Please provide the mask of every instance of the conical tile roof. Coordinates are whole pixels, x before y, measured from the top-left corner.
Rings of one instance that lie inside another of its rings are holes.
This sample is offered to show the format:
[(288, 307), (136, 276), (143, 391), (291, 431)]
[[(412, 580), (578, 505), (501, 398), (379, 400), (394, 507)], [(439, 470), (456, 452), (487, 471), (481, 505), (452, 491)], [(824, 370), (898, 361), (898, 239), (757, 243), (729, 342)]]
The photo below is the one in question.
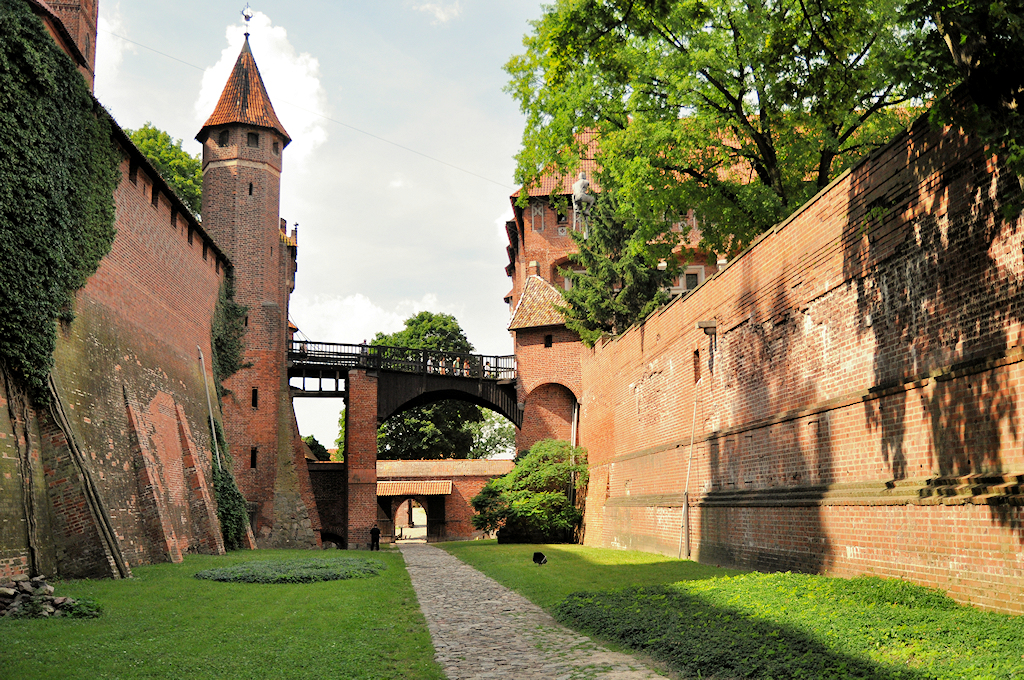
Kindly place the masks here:
[(209, 128), (220, 125), (241, 123), (275, 130), (284, 137), (285, 147), (291, 140), (277, 116), (272, 105), (253, 56), (246, 36), (244, 44), (215, 109), (198, 134), (197, 139), (201, 142), (205, 140)]

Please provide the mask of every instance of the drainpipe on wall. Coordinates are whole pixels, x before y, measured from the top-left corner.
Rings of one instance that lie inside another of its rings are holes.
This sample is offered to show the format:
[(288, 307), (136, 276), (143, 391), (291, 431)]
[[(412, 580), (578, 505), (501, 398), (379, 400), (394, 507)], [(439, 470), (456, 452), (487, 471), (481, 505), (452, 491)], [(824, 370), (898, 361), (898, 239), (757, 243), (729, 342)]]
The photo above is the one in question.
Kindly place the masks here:
[(686, 555), (689, 559), (691, 553), (690, 546), (689, 523), (689, 506), (688, 491), (690, 475), (692, 464), (693, 442), (694, 444), (696, 414), (698, 402), (698, 390), (703, 379), (703, 375), (695, 384), (694, 389), (694, 402), (692, 419), (691, 424), (691, 435), (689, 447), (688, 461), (686, 481), (684, 488), (683, 514), (680, 533), (680, 539), (677, 557), (681, 559), (682, 555), (683, 545), (685, 540)]

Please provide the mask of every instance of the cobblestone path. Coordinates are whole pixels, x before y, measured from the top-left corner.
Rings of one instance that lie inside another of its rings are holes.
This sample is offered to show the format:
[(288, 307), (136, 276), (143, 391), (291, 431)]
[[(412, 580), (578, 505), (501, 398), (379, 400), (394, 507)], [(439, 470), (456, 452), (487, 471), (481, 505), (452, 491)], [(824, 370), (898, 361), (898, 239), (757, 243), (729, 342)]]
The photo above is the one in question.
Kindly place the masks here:
[(427, 620), (436, 652), (435, 657), (450, 680), (497, 678), (505, 680), (580, 680), (587, 679), (616, 680), (645, 680), (663, 677), (629, 656), (605, 649), (589, 639), (562, 626), (535, 604), (438, 548), (425, 544), (400, 545), (421, 608)]

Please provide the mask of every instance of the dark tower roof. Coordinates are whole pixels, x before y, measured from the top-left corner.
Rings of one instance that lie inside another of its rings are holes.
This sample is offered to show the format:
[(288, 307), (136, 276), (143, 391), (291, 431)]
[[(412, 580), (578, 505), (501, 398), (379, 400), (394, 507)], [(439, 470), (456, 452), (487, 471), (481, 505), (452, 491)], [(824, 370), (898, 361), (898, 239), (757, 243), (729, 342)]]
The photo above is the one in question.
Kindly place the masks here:
[(291, 140), (277, 116), (271, 103), (250, 48), (247, 34), (246, 39), (232, 72), (219, 99), (217, 106), (196, 137), (200, 142), (205, 141), (209, 128), (221, 125), (239, 123), (271, 129), (283, 135), (285, 147)]

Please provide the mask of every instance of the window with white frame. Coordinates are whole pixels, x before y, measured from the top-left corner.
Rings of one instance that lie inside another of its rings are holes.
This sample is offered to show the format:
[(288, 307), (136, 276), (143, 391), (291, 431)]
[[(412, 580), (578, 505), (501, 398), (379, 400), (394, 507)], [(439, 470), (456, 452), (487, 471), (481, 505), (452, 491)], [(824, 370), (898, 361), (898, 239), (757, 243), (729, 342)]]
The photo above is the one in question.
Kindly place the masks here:
[(673, 286), (669, 290), (674, 295), (681, 294), (685, 295), (699, 286), (704, 280), (704, 270), (702, 266), (688, 266), (680, 275)]

